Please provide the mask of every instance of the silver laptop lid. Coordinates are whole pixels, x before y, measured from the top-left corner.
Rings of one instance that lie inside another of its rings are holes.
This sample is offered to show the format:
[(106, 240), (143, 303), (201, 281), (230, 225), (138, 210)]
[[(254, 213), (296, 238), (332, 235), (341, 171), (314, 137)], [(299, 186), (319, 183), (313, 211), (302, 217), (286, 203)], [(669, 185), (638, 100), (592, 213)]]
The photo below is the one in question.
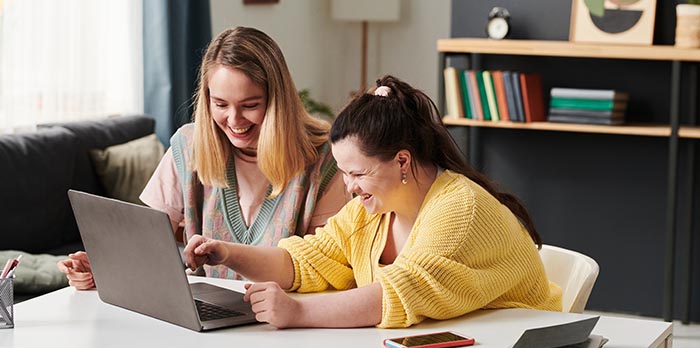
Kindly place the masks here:
[(105, 302), (197, 331), (202, 329), (196, 310), (190, 289), (168, 216), (163, 212), (154, 209), (73, 190), (69, 190), (68, 194), (85, 248), (88, 253), (100, 299)]

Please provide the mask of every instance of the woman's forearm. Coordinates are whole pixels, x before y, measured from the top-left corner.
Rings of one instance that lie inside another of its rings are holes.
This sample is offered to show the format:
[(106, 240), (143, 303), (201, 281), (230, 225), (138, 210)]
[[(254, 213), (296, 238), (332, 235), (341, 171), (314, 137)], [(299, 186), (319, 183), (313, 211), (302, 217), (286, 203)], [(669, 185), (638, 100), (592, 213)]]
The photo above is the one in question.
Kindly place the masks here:
[(334, 293), (310, 296), (306, 296), (299, 299), (302, 309), (296, 326), (307, 327), (362, 327), (378, 325), (381, 321), (382, 315), (382, 286), (376, 282), (370, 285), (350, 290)]
[(222, 263), (246, 278), (256, 282), (269, 281), (277, 282), (284, 289), (289, 289), (293, 285), (294, 277), (294, 268), (290, 254), (284, 249), (276, 247), (270, 247), (254, 246), (232, 243), (226, 243), (229, 250), (227, 259)]

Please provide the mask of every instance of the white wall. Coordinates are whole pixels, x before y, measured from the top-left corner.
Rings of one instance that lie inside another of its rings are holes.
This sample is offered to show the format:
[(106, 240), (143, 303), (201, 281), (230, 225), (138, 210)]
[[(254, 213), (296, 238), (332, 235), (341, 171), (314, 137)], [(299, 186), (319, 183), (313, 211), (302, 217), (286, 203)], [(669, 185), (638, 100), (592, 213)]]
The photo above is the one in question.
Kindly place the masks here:
[[(338, 111), (347, 101), (351, 92), (357, 89), (360, 83), (361, 25), (357, 23), (333, 21), (330, 17), (330, 0), (283, 0), (273, 5), (244, 5), (242, 0), (211, 0), (212, 28), (214, 36), (226, 28), (240, 25), (254, 27), (267, 33), (280, 45), (298, 89), (309, 88), (314, 98), (326, 103)], [(381, 75), (390, 73), (423, 90), (435, 100), (437, 93), (437, 73), (438, 55), (436, 49), (436, 39), (449, 37), (450, 23), (450, 0), (401, 0), (401, 21), (390, 23), (369, 23), (368, 62), (368, 83), (373, 84), (375, 79)]]

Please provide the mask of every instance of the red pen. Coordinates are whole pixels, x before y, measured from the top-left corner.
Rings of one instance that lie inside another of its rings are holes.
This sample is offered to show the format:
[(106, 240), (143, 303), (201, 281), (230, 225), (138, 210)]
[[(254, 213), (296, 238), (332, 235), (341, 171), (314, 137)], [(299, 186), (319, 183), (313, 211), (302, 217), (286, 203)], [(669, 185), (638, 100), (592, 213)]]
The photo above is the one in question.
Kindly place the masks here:
[(17, 258), (8, 259), (0, 277), (1, 278), (6, 278), (9, 272), (13, 270), (20, 262), (22, 257), (21, 253)]

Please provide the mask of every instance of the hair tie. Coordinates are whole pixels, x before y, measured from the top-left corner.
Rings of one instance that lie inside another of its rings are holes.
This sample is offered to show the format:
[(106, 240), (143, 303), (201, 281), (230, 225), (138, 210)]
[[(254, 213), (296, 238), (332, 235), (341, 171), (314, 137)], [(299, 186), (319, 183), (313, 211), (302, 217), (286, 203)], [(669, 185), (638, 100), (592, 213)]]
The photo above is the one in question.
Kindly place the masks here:
[(379, 96), (386, 97), (388, 96), (391, 89), (390, 87), (382, 85), (382, 86), (377, 87), (377, 88), (374, 93), (375, 96)]

